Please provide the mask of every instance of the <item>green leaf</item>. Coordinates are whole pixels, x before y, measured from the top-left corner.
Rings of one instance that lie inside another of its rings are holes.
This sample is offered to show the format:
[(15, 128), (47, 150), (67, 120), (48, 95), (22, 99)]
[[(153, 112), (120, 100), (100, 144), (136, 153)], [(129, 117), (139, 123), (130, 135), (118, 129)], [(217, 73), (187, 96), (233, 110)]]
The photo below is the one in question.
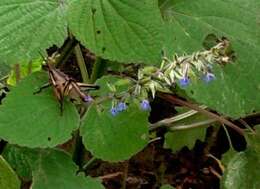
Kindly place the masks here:
[(14, 171), (13, 171), (9, 165), (4, 159), (1, 155), (0, 157), (0, 188), (5, 189), (19, 189), (20, 187), (20, 182), (17, 176)]
[(148, 137), (148, 116), (147, 112), (141, 111), (137, 105), (133, 103), (129, 105), (128, 109), (126, 111), (122, 112), (115, 116), (112, 116), (110, 112), (110, 104), (102, 104), (102, 108), (99, 106), (97, 107), (93, 105), (88, 111), (86, 116), (82, 124), (81, 131), (81, 135), (85, 146), (94, 156), (103, 160), (112, 161), (120, 161), (128, 159), (139, 151), (142, 150), (147, 143)]
[(203, 141), (205, 137), (206, 132), (206, 128), (202, 127), (203, 128), (196, 128), (185, 130), (183, 130), (171, 132), (166, 133), (165, 138), (165, 142), (164, 147), (166, 148), (170, 148), (174, 151), (178, 151), (179, 150), (183, 147), (186, 146), (190, 149), (192, 149), (197, 139)]
[(22, 180), (26, 181), (30, 181), (32, 178), (32, 162), (37, 160), (37, 157), (33, 156), (32, 155), (33, 150), (27, 149), (28, 148), (23, 148), (8, 144), (4, 149), (3, 156), (6, 160), (16, 172), (18, 176), (22, 178)]
[(175, 189), (175, 188), (168, 184), (166, 185), (164, 185), (159, 188), (161, 189)]
[(259, 155), (260, 157), (260, 125), (256, 125), (255, 127), (254, 125), (255, 133), (251, 133), (253, 132), (248, 133), (245, 135), (246, 137), (247, 144), (249, 148), (254, 149)]
[(162, 38), (161, 34), (162, 22), (158, 5), (157, 0), (108, 0), (78, 0), (70, 4), (69, 11), (69, 26), (72, 32), (83, 44), (97, 55), (103, 58), (127, 63), (132, 62), (157, 63), (160, 59), (161, 44)]
[(39, 153), (37, 166), (33, 169), (33, 176), (32, 189), (88, 189), (86, 188), (93, 189), (104, 189), (104, 188), (99, 180), (88, 177), (87, 178), (82, 175), (77, 175), (77, 166), (73, 162), (70, 156), (62, 151), (56, 150), (45, 150)]
[[(182, 147), (186, 146), (190, 149), (192, 149), (197, 139), (198, 140), (204, 141), (205, 135), (206, 137), (206, 131), (207, 129), (204, 124), (199, 127), (196, 127), (191, 129), (181, 130), (176, 130), (172, 132), (167, 132), (165, 135), (165, 140), (164, 147), (172, 149), (173, 151), (177, 151), (181, 149)], [(203, 116), (205, 115), (196, 114), (192, 116), (172, 124), (171, 127), (173, 128), (175, 127), (188, 125), (205, 120), (207, 117)]]
[(221, 180), (222, 188), (225, 189), (231, 189), (229, 188), (236, 189), (259, 189), (260, 187), (260, 163), (259, 154), (258, 154), (253, 150), (245, 150), (247, 151), (236, 153), (230, 160), (230, 157), (228, 162), (223, 162), (228, 165), (227, 166), (225, 170), (223, 179)]
[(185, 52), (190, 53), (194, 51), (201, 50), (203, 42), (206, 36), (213, 33), (220, 37), (224, 36), (231, 40), (232, 47), (236, 54), (236, 61), (233, 65), (229, 65), (224, 68), (224, 72), (219, 68), (214, 70), (216, 77), (216, 81), (206, 84), (201, 82), (195, 83), (187, 89), (189, 96), (194, 98), (197, 102), (205, 104), (211, 108), (235, 118), (260, 110), (260, 84), (260, 77), (258, 77), (258, 70), (260, 70), (260, 33), (259, 16), (260, 2), (257, 0), (242, 1), (242, 0), (237, 1), (229, 0), (225, 1), (215, 0), (207, 0), (209, 1), (199, 0), (196, 1), (188, 0), (177, 1), (172, 0), (168, 1), (161, 1), (161, 9), (165, 22), (165, 48), (169, 57), (173, 53), (181, 53)]
[(3, 103), (0, 107), (0, 137), (6, 140), (10, 143), (30, 147), (52, 147), (65, 142), (66, 141), (71, 138), (71, 132), (79, 127), (79, 116), (75, 107), (70, 103), (65, 100), (63, 113), (61, 116), (60, 108), (60, 104), (54, 96), (51, 88), (45, 89), (41, 92), (37, 94), (33, 94), (42, 86), (48, 82), (47, 74), (40, 72), (33, 74), (21, 81), (17, 87), (13, 88), (6, 98), (4, 99)]
[(0, 36), (0, 55), (3, 59), (9, 63), (18, 63), (21, 61), (28, 61), (34, 58), (39, 56), (39, 52), (44, 53), (44, 50), (54, 44), (61, 45), (67, 35), (67, 25), (65, 17), (66, 9), (66, 1), (62, 1), (50, 0), (46, 1), (24, 0), (1, 0), (0, 5), (0, 23), (1, 27)]

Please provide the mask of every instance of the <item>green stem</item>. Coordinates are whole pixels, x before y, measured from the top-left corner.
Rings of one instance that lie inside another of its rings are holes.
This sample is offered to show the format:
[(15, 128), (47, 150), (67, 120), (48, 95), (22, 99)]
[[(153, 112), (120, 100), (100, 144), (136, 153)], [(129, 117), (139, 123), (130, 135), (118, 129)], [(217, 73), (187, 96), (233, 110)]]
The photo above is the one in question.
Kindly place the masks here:
[(89, 83), (90, 81), (88, 72), (86, 66), (83, 55), (82, 56), (82, 52), (79, 44), (78, 44), (74, 47), (74, 51), (76, 56), (77, 61), (81, 74), (82, 78), (84, 83)]
[(222, 125), (227, 137), (229, 144), (231, 149), (234, 150), (234, 149), (231, 138), (227, 129), (225, 125), (224, 124)]
[(61, 52), (60, 56), (56, 59), (56, 66), (58, 67), (60, 66), (62, 62), (66, 62), (66, 61), (69, 57), (72, 51), (74, 46), (75, 46), (76, 42), (76, 40), (74, 38), (70, 37), (68, 41), (62, 49)]
[(32, 60), (30, 60), (28, 64), (28, 70), (27, 71), (28, 75), (32, 73)]
[(181, 125), (175, 126), (170, 128), (170, 131), (174, 131), (183, 130), (192, 129), (200, 127), (205, 127), (211, 124), (216, 122), (218, 120), (214, 119), (209, 119), (207, 120), (206, 120), (190, 124), (186, 125)]
[(92, 164), (97, 160), (97, 158), (93, 157), (83, 166), (83, 170), (86, 171), (87, 171)]
[[(198, 113), (198, 111), (193, 110), (189, 110), (191, 111), (188, 111), (184, 113), (174, 116), (173, 117), (164, 119), (152, 124), (150, 124), (150, 131), (152, 131), (158, 128), (162, 127), (169, 126), (174, 123), (189, 117), (194, 115)], [(201, 107), (200, 105), (201, 108), (206, 109), (207, 107), (202, 105)]]
[(104, 65), (101, 64), (105, 64), (104, 60), (103, 62), (101, 58), (97, 57), (95, 62), (93, 68), (91, 75), (91, 80), (90, 78), (91, 83), (94, 83), (97, 79), (102, 73), (104, 68)]
[(197, 111), (209, 117), (210, 118), (215, 119), (219, 122), (228, 126), (236, 131), (243, 136), (244, 134), (244, 130), (239, 127), (230, 121), (225, 118), (214, 113), (201, 108), (197, 105), (181, 99), (170, 94), (162, 93), (158, 93), (159, 96), (172, 103), (175, 103), (180, 105), (185, 106), (189, 108)]

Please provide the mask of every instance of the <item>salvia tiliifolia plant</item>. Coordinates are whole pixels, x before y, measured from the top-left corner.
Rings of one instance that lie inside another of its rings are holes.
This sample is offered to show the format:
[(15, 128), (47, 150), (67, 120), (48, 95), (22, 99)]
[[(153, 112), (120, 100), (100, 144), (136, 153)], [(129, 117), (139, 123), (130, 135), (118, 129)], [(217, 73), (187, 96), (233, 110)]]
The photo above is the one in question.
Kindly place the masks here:
[(259, 111), (260, 107), (259, 78), (260, 47), (259, 34), (259, 4), (256, 0), (240, 1), (203, 0), (191, 1), (159, 0), (105, 0), (101, 1), (79, 0), (38, 0), (1, 0), (0, 5), (0, 150), (0, 189), (50, 189), (153, 188), (206, 188), (232, 188), (237, 189), (260, 188), (259, 131)]

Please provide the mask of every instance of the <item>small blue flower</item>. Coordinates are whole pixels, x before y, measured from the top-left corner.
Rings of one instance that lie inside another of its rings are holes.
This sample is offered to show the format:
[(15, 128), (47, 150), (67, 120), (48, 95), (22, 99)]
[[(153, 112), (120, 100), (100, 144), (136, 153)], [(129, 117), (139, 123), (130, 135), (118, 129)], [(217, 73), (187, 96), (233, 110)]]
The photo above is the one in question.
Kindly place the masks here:
[(127, 107), (126, 103), (122, 102), (118, 103), (118, 104), (116, 108), (118, 112), (121, 112), (127, 109)]
[(209, 82), (216, 79), (215, 75), (212, 73), (208, 73), (210, 72), (206, 73), (206, 75), (204, 75), (203, 79), (206, 83), (210, 83)]
[(118, 112), (117, 108), (113, 107), (110, 109), (110, 114), (111, 112), (112, 116), (116, 116), (119, 112)]
[(144, 99), (145, 100), (142, 100), (140, 104), (141, 108), (141, 109), (146, 111), (151, 109), (151, 108), (150, 104), (148, 100)]
[(180, 79), (179, 78), (179, 83), (181, 87), (186, 87), (189, 83), (190, 81), (188, 77), (184, 77)]
[(91, 96), (87, 95), (84, 97), (84, 102), (89, 102), (93, 101), (93, 98)]

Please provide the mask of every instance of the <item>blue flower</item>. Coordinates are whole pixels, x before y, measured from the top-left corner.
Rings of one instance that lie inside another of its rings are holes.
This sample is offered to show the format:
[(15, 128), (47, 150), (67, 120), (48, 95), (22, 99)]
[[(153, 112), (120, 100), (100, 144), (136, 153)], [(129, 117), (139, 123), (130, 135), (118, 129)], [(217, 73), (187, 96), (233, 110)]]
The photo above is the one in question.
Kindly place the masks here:
[(184, 77), (180, 79), (179, 78), (179, 83), (181, 87), (186, 87), (189, 83), (190, 81), (188, 77)]
[(112, 116), (116, 116), (119, 112), (118, 112), (117, 108), (113, 107), (110, 109), (110, 114), (111, 112)]
[(206, 83), (210, 83), (209, 82), (216, 79), (215, 75), (212, 73), (208, 73), (210, 72), (206, 73), (206, 75), (204, 75), (203, 79)]
[(151, 109), (151, 108), (150, 104), (148, 100), (144, 99), (145, 100), (142, 100), (140, 104), (141, 108), (141, 109), (146, 111)]
[(122, 102), (118, 103), (118, 104), (116, 108), (118, 112), (121, 112), (127, 109), (127, 107), (126, 103)]
[(93, 101), (93, 98), (91, 96), (87, 95), (84, 97), (84, 102), (89, 102)]

